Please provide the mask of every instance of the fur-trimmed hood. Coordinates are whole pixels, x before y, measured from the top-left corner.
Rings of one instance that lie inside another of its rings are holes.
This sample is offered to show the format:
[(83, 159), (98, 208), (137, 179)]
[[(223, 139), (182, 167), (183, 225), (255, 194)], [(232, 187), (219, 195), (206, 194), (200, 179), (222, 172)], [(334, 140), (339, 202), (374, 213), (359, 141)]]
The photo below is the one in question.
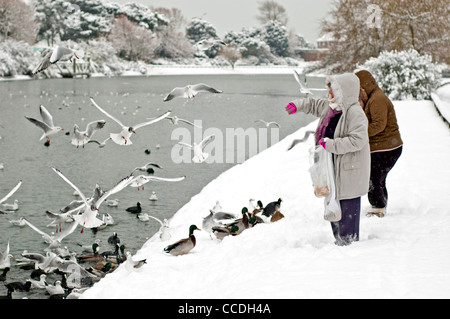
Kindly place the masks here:
[(346, 108), (351, 105), (355, 103), (359, 103), (360, 81), (356, 75), (352, 73), (343, 73), (345, 74), (327, 76), (326, 81), (326, 85), (330, 85), (336, 100), (336, 102)]

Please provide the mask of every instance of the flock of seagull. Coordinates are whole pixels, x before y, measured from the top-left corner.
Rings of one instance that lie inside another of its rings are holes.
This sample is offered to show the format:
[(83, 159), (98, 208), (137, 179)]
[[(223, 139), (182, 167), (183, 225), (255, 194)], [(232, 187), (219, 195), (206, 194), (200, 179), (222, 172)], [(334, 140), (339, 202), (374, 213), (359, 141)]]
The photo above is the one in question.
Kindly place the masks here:
[[(33, 277), (40, 280), (28, 279), (26, 283), (16, 282), (4, 283), (8, 291), (4, 298), (11, 298), (14, 291), (28, 291), (33, 287), (46, 289), (51, 297), (66, 298), (78, 298), (81, 293), (120, 264), (125, 263), (125, 267), (131, 271), (140, 268), (147, 260), (134, 260), (129, 252), (123, 251), (127, 246), (121, 245), (116, 233), (109, 240), (115, 251), (99, 253), (99, 242), (94, 243), (89, 249), (91, 254), (83, 256), (70, 251), (62, 245), (63, 240), (81, 226), (81, 234), (85, 228), (98, 230), (113, 222), (110, 214), (103, 215), (103, 219), (99, 219), (99, 209), (104, 202), (111, 206), (117, 206), (119, 199), (108, 199), (111, 195), (116, 194), (129, 186), (144, 189), (144, 185), (150, 181), (178, 182), (184, 180), (186, 176), (175, 178), (166, 178), (144, 175), (133, 176), (134, 172), (149, 172), (153, 167), (162, 168), (159, 164), (149, 162), (141, 167), (134, 168), (130, 174), (122, 178), (109, 190), (105, 191), (96, 184), (92, 196), (88, 197), (59, 169), (51, 166), (52, 171), (71, 187), (81, 200), (73, 201), (57, 214), (47, 211), (46, 216), (53, 221), (46, 226), (56, 227), (56, 232), (50, 235), (37, 227), (24, 218), (14, 221), (14, 225), (29, 227), (41, 235), (48, 246), (45, 250), (45, 255), (23, 251), (20, 265), (30, 265), (33, 270)], [(285, 216), (280, 212), (281, 198), (264, 207), (260, 200), (254, 206), (252, 198), (242, 210), (240, 218), (234, 214), (222, 211), (219, 202), (203, 220), (202, 228), (220, 240), (229, 235), (236, 236), (246, 229), (251, 228), (259, 223), (274, 222)], [(98, 105), (91, 96), (90, 101), (104, 115), (120, 126), (120, 132), (110, 133), (108, 138), (102, 142), (92, 140), (94, 134), (106, 125), (105, 119), (88, 122), (84, 131), (75, 123), (72, 132), (71, 144), (77, 147), (84, 147), (89, 143), (96, 143), (103, 148), (109, 140), (121, 146), (129, 146), (133, 144), (131, 138), (136, 130), (166, 119), (175, 124), (182, 122), (195, 126), (192, 122), (171, 115), (170, 110), (155, 118), (147, 118), (147, 121), (133, 125), (127, 125)], [(50, 146), (50, 137), (62, 131), (61, 127), (54, 125), (52, 114), (41, 104), (39, 108), (41, 119), (36, 119), (28, 116), (24, 117), (44, 132), (39, 140), (46, 139), (45, 146)], [(199, 92), (222, 93), (222, 91), (203, 83), (175, 88), (162, 99), (166, 102), (178, 98), (193, 99)], [(163, 248), (166, 253), (176, 256), (186, 254), (196, 246), (194, 231), (200, 229), (195, 225), (190, 225), (188, 237), (177, 241)], [(67, 48), (58, 46), (46, 55), (32, 73), (40, 72), (62, 59), (78, 58), (75, 52)], [(162, 220), (143, 212), (139, 201), (136, 207), (129, 207), (127, 211), (138, 214), (140, 220), (155, 219), (160, 225), (159, 236), (162, 241), (171, 240), (170, 227), (167, 219)], [(202, 149), (215, 138), (211, 135), (206, 137), (198, 144), (177, 143), (192, 150), (194, 154), (193, 161), (198, 164), (204, 162), (208, 156)], [(0, 252), (0, 280), (5, 281), (11, 266), (10, 260), (12, 257), (8, 241), (6, 249)], [(0, 214), (18, 210), (18, 200), (11, 204), (5, 202), (21, 187), (21, 180), (0, 201), (3, 208)], [(50, 272), (58, 273), (63, 277), (52, 285), (45, 280)], [(300, 93), (313, 94), (303, 85), (294, 69), (294, 75), (300, 86)], [(272, 125), (279, 127), (279, 123), (256, 120), (267, 126)], [(79, 264), (86, 262), (96, 262), (91, 267), (86, 268)], [(149, 200), (158, 200), (154, 192)]]

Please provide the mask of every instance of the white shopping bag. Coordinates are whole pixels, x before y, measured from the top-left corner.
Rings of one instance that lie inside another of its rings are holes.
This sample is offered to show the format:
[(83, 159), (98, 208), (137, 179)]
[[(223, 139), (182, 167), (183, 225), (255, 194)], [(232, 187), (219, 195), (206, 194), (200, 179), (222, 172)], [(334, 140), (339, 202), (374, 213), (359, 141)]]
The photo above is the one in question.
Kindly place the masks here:
[(330, 187), (330, 191), (324, 200), (325, 211), (324, 214), (324, 219), (331, 222), (336, 222), (341, 220), (342, 214), (340, 204), (338, 200), (336, 200), (336, 194), (335, 177), (334, 166), (332, 157), (332, 153), (326, 151), (327, 155), (327, 168), (328, 176)]

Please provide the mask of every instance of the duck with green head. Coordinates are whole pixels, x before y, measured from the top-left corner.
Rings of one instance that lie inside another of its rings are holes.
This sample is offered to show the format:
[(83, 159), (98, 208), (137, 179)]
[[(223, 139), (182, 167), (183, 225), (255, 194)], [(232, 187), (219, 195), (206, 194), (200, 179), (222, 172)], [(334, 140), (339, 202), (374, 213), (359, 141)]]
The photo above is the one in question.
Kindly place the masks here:
[(201, 230), (195, 225), (191, 225), (189, 228), (189, 237), (178, 241), (164, 248), (164, 251), (171, 254), (175, 256), (187, 254), (188, 253), (195, 247), (196, 243), (196, 239), (193, 233), (194, 233), (195, 230)]
[(234, 225), (238, 226), (239, 229), (237, 230), (236, 235), (240, 234), (242, 232), (250, 227), (249, 220), (248, 208), (247, 207), (243, 207), (241, 211), (242, 215), (242, 218), (238, 219), (231, 223), (227, 224), (227, 227), (230, 227)]
[(231, 235), (233, 236), (237, 235), (239, 228), (237, 225), (232, 225), (231, 227), (223, 226), (214, 226), (212, 229), (212, 231), (215, 235), (217, 239), (222, 240), (227, 236)]
[(93, 254), (79, 256), (76, 258), (78, 262), (84, 262), (99, 261), (103, 260), (103, 256), (100, 254), (99, 253), (99, 249), (100, 245), (96, 243), (94, 243), (93, 245), (92, 243), (92, 248)]

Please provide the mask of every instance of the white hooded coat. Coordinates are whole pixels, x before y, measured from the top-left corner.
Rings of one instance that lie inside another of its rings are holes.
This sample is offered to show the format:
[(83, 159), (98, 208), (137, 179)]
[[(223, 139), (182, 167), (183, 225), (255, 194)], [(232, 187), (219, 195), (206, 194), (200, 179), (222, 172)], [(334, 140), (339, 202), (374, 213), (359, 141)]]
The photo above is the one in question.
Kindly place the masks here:
[[(326, 80), (327, 85), (329, 83), (338, 104), (342, 109), (342, 114), (337, 125), (333, 139), (326, 139), (326, 151), (333, 153), (336, 182), (336, 200), (356, 198), (367, 194), (369, 188), (370, 170), (370, 155), (367, 118), (358, 101), (360, 85), (358, 77), (352, 73), (346, 73), (340, 75), (328, 76)], [(306, 99), (298, 99), (292, 102), (297, 108), (297, 110), (308, 114), (312, 114), (320, 118), (319, 123), (319, 127), (327, 114), (329, 107), (329, 101), (325, 99), (304, 98)]]

